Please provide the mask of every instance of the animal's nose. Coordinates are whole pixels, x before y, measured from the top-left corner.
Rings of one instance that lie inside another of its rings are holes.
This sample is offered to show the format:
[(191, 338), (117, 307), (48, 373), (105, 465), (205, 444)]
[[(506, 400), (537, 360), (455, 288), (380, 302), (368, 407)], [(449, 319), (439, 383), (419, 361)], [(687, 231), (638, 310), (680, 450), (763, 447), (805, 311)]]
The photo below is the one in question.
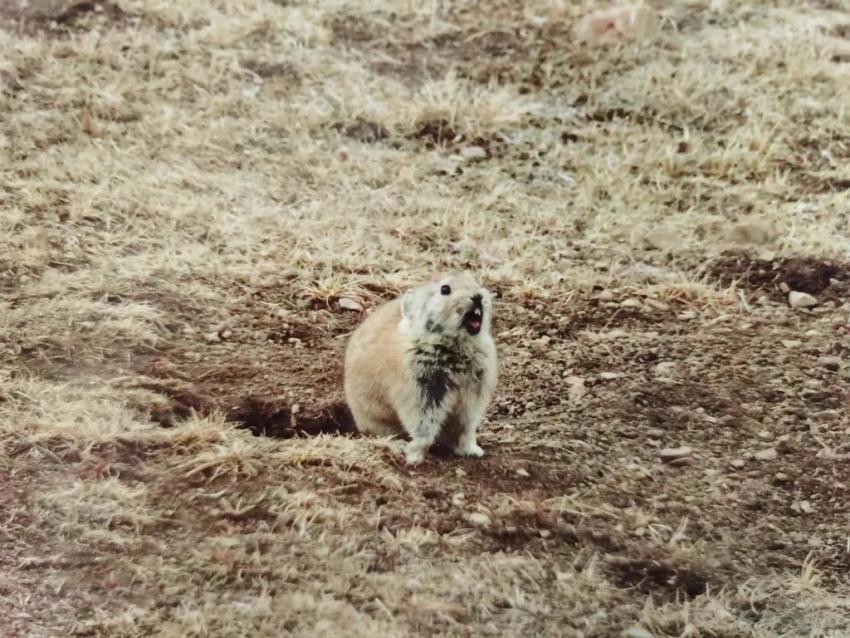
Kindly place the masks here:
[(479, 306), (482, 304), (482, 295), (480, 294), (476, 294), (471, 297), (471, 299), (474, 305)]

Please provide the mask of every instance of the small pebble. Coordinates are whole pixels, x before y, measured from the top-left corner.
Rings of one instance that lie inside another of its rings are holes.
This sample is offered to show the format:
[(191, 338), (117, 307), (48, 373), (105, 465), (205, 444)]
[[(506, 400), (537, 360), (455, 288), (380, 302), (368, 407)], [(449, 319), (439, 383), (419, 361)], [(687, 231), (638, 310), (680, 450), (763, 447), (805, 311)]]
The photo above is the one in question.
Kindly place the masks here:
[(773, 460), (777, 458), (778, 454), (777, 450), (774, 448), (767, 448), (758, 451), (754, 455), (755, 459), (764, 461), (769, 460)]
[(341, 309), (346, 310), (360, 312), (363, 310), (363, 306), (360, 303), (353, 299), (348, 297), (343, 297), (339, 299), (338, 304)]
[(526, 470), (522, 468), (520, 468), (515, 471), (516, 476), (520, 477), (521, 478), (526, 478), (530, 477), (530, 473)]
[(657, 377), (671, 377), (675, 370), (676, 362), (661, 362), (654, 366), (654, 372)]
[(633, 627), (624, 631), (622, 635), (623, 638), (654, 638), (654, 635), (645, 629), (641, 627)]
[(584, 380), (580, 377), (573, 375), (565, 377), (566, 382), (569, 387), (568, 391), (568, 395), (571, 401), (580, 401), (585, 396), (587, 391), (586, 389)]
[(490, 517), (485, 514), (481, 512), (474, 512), (466, 515), (466, 520), (473, 525), (477, 527), (484, 528), (490, 527), (491, 523)]
[(613, 380), (618, 379), (624, 376), (622, 373), (608, 372), (603, 372), (598, 375), (599, 379), (604, 380)]
[(731, 466), (738, 469), (742, 468), (746, 465), (746, 461), (744, 459), (736, 458), (737, 459), (733, 459), (730, 463)]
[(674, 464), (682, 461), (693, 454), (693, 448), (686, 446), (682, 446), (675, 448), (665, 448), (659, 451), (659, 456), (661, 460), (667, 463)]
[(479, 146), (469, 146), (460, 150), (460, 154), (464, 159), (469, 160), (478, 160), (487, 158), (487, 151), (483, 148)]
[(791, 308), (805, 308), (812, 307), (818, 304), (818, 300), (813, 296), (807, 293), (795, 291), (790, 291), (788, 294), (788, 301)]
[(809, 501), (803, 500), (805, 501), (796, 501), (791, 504), (791, 509), (795, 512), (803, 514), (811, 514), (815, 511), (813, 506)]

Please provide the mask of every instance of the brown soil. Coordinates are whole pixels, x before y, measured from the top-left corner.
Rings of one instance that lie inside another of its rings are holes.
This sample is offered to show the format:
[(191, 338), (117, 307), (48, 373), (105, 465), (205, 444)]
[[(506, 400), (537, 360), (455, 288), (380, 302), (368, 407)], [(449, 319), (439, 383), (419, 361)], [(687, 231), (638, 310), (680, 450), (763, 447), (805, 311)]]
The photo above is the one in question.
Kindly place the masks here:
[(750, 258), (746, 256), (732, 256), (716, 260), (709, 266), (709, 273), (726, 285), (734, 283), (749, 290), (768, 294), (771, 298), (779, 300), (787, 298), (787, 290), (803, 292), (817, 296), (824, 300), (842, 301), (850, 296), (850, 264), (829, 262), (811, 258), (786, 258), (767, 261)]
[[(499, 307), (499, 329), (526, 335), (499, 339), (505, 369), (491, 420), (482, 436), (489, 456), (479, 461), (460, 461), (439, 450), (419, 469), (398, 468), (421, 499), (382, 505), (389, 530), (417, 524), (444, 534), (459, 524), (456, 513), (447, 511), (444, 497), (459, 492), (484, 503), (507, 497), (518, 503), (539, 503), (556, 495), (581, 492), (584, 504), (597, 504), (601, 515), (572, 520), (518, 507), (507, 512), (481, 539), (488, 551), (573, 552), (576, 545), (593, 546), (610, 558), (606, 564), (616, 582), (664, 597), (682, 593), (692, 597), (727, 581), (801, 562), (813, 551), (820, 565), (839, 577), (848, 567), (843, 535), (831, 523), (844, 514), (839, 458), (821, 456), (822, 445), (840, 446), (840, 438), (819, 441), (808, 434), (814, 422), (831, 437), (850, 403), (850, 391), (832, 371), (816, 366), (817, 356), (835, 352), (828, 338), (788, 357), (781, 385), (776, 384), (777, 338), (770, 323), (741, 332), (721, 324), (712, 327), (676, 321), (671, 315), (622, 312), (588, 298), (563, 308), (540, 306), (523, 309), (510, 300)], [(313, 310), (304, 316), (304, 345), (298, 348), (279, 340), (265, 341), (254, 330), (266, 321), (246, 304), (232, 313), (241, 325), (227, 341), (200, 346), (197, 341), (177, 343), (154, 359), (143, 357), (138, 372), (156, 380), (143, 386), (168, 399), (150, 410), (152, 420), (174, 428), (193, 413), (219, 412), (258, 435), (287, 438), (325, 434), (352, 435), (352, 418), (341, 398), (340, 336), (349, 331), (358, 318)], [(761, 289), (783, 280), (801, 290), (820, 294), (841, 268), (808, 260), (788, 260), (772, 266), (740, 259), (715, 272), (748, 276), (748, 285)], [(637, 510), (657, 512), (658, 525), (673, 529), (687, 520), (687, 533), (701, 539), (699, 565), (682, 564), (675, 547), (616, 530)], [(659, 448), (688, 445), (696, 451), (680, 465), (664, 465), (658, 456)], [(563, 369), (584, 378), (588, 394), (577, 404), (570, 400)], [(629, 340), (595, 343), (581, 339), (581, 332), (613, 330), (626, 330)], [(652, 369), (662, 361), (678, 361), (675, 379), (658, 381)], [(787, 315), (780, 324), (791, 336), (803, 330), (808, 320)], [(751, 455), (770, 446), (779, 451), (777, 460), (759, 461)], [(804, 500), (816, 509), (805, 515), (791, 507)], [(205, 354), (197, 364), (188, 355), (200, 347)], [(614, 370), (623, 376), (609, 380), (599, 374)], [(552, 316), (562, 317), (563, 328), (551, 325)], [(624, 470), (626, 459), (641, 470)], [(364, 507), (375, 496), (363, 491)], [(736, 458), (745, 461), (741, 467), (730, 465)]]

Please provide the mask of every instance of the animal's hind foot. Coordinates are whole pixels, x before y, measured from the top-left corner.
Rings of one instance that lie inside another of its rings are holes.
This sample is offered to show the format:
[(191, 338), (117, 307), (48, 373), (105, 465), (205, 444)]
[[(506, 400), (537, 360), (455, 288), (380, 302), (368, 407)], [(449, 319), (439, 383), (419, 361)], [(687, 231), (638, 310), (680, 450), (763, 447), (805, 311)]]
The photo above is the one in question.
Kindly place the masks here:
[(482, 458), (485, 454), (484, 450), (475, 442), (458, 444), (454, 449), (454, 453), (458, 456), (476, 458)]

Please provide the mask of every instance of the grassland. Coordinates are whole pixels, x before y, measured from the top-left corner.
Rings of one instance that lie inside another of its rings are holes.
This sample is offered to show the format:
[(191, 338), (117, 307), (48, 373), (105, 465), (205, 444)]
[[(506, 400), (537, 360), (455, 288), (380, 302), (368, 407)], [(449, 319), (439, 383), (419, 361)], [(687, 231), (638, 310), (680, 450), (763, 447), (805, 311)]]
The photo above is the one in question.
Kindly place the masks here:
[[(607, 43), (579, 41), (575, 29), (594, 6), (557, 2), (289, 2), (265, 0), (37, 2), (0, 4), (0, 613), (2, 636), (494, 636), (837, 637), (850, 635), (850, 515), (848, 511), (850, 304), (850, 3), (834, 1), (654, 3), (656, 31)], [(498, 392), (480, 440), (488, 456), (475, 462), (437, 455), (409, 469), (390, 441), (356, 437), (342, 398), (341, 351), (362, 314), (339, 307), (344, 297), (369, 309), (439, 269), (470, 268), (498, 295), (496, 333), (503, 368)], [(817, 305), (790, 308), (788, 290), (812, 294)]]

